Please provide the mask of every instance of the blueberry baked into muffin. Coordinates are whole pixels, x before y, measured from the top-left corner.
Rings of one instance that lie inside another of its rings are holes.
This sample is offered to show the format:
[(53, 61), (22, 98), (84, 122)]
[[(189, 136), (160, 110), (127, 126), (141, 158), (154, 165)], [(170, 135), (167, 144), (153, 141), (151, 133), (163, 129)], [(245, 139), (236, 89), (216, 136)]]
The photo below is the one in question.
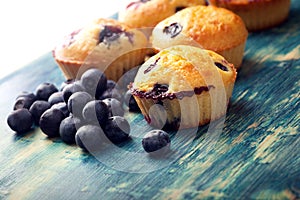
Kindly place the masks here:
[(205, 124), (212, 120), (215, 120), (226, 114), (227, 106), (232, 93), (236, 77), (236, 71), (233, 65), (228, 62), (221, 56), (211, 51), (187, 45), (178, 45), (164, 49), (146, 61), (140, 68), (133, 82), (129, 87), (139, 107), (147, 122), (154, 127), (168, 129), (178, 129), (194, 127)]
[(232, 11), (241, 17), (245, 23), (246, 26), (249, 31), (257, 31), (273, 27), (280, 24), (287, 19), (289, 12), (290, 4), (290, 0), (228, 0), (210, 0), (211, 5), (222, 7), (228, 9)]
[(119, 20), (134, 28), (141, 28), (150, 27), (152, 28), (158, 23), (162, 20), (187, 7), (199, 5), (205, 5), (205, 0), (131, 0), (124, 9), (119, 12)]
[(185, 44), (191, 45), (214, 51), (224, 57), (237, 68), (239, 68), (242, 62), (246, 42), (248, 33), (244, 23), (240, 17), (227, 9), (210, 6), (199, 6), (195, 6), (184, 9), (165, 19), (155, 26), (152, 35), (152, 45), (160, 50), (174, 45)]
[(148, 41), (144, 34), (138, 30), (130, 28), (126, 25), (113, 19), (100, 18), (87, 25), (87, 26), (79, 30), (75, 31), (65, 38), (64, 41), (53, 50), (53, 56), (67, 79), (73, 79), (84, 72), (87, 68), (96, 67), (104, 71), (108, 79), (111, 79), (116, 81), (128, 70), (142, 63), (146, 54), (146, 49)]

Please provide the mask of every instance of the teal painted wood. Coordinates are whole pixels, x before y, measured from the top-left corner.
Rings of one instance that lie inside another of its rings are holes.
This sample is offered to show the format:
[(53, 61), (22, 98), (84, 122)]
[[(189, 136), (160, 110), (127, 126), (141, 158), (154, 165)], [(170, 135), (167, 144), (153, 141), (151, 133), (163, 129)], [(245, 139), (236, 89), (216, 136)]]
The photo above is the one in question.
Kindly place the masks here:
[[(116, 148), (110, 147), (106, 151), (93, 155), (85, 153), (75, 146), (66, 145), (59, 138), (48, 139), (38, 128), (23, 136), (17, 136), (6, 126), (6, 117), (12, 108), (14, 99), (21, 90), (33, 91), (40, 82), (49, 81), (58, 85), (65, 79), (49, 53), (20, 70), (0, 81), (0, 124), (0, 199), (164, 199), (300, 199), (300, 133), (299, 129), (300, 115), (300, 89), (300, 5), (298, 0), (293, 0), (289, 20), (278, 27), (266, 31), (250, 34), (247, 43), (244, 62), (240, 70), (226, 118), (224, 127), (222, 127), (222, 119), (209, 126), (205, 126), (183, 133), (172, 134), (172, 149), (175, 154), (161, 160), (144, 154), (141, 145), (141, 138), (148, 127), (141, 115), (128, 114), (127, 118), (131, 121), (133, 139), (124, 145)], [(222, 129), (221, 135), (217, 130), (213, 127)]]

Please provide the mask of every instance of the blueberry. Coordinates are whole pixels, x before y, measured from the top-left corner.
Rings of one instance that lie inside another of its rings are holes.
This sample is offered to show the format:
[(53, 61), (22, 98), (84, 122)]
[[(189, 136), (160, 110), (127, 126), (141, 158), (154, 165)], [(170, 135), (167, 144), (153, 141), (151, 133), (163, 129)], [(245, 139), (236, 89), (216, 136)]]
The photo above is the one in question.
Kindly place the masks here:
[(106, 89), (107, 90), (111, 90), (117, 87), (117, 83), (115, 81), (111, 80), (107, 80)]
[(117, 89), (120, 91), (124, 92), (125, 93), (127, 91), (128, 87), (129, 84), (134, 81), (134, 79), (138, 71), (139, 67), (138, 65), (137, 67), (135, 67), (131, 69), (124, 74), (123, 75), (118, 81), (116, 88)]
[(64, 81), (61, 85), (59, 90), (62, 91), (63, 91), (64, 87), (75, 82), (75, 80), (73, 79), (69, 79), (65, 81)]
[(128, 122), (124, 117), (119, 116), (110, 117), (105, 127), (105, 131), (104, 132), (107, 137), (111, 142), (116, 143), (120, 143), (127, 140), (129, 137), (130, 130), (130, 126)]
[(37, 125), (39, 125), (40, 118), (43, 113), (51, 107), (50, 103), (46, 101), (40, 100), (38, 100), (34, 102), (31, 106), (29, 110), (32, 115), (34, 122)]
[(85, 91), (85, 89), (81, 84), (80, 82), (76, 81), (76, 82), (69, 84), (65, 86), (62, 92), (63, 92), (63, 98), (66, 103), (67, 103), (70, 96), (74, 93), (82, 91)]
[(60, 92), (56, 92), (51, 95), (48, 100), (48, 102), (52, 105), (62, 102), (64, 102), (63, 94), (60, 90)]
[(182, 6), (178, 6), (175, 8), (175, 12), (178, 12), (186, 8), (187, 7)]
[(24, 133), (30, 130), (33, 125), (33, 119), (31, 113), (27, 110), (29, 109), (22, 108), (24, 109), (19, 109), (14, 111), (8, 115), (7, 122), (10, 128), (14, 131), (18, 133)]
[(66, 103), (65, 102), (62, 102), (55, 104), (50, 107), (53, 109), (58, 109), (64, 113), (65, 117), (68, 117), (70, 113), (70, 112)]
[(51, 83), (43, 83), (39, 85), (36, 90), (36, 95), (38, 100), (43, 100), (47, 101), (48, 99), (51, 95), (52, 94), (58, 91), (58, 90), (55, 85), (54, 85)]
[(45, 134), (49, 137), (55, 137), (59, 136), (59, 129), (61, 121), (65, 118), (65, 116), (63, 112), (61, 110), (57, 109), (50, 108), (44, 112), (40, 118), (40, 122), (39, 122), (41, 130), (42, 130), (44, 134)]
[(13, 108), (13, 110), (16, 110), (24, 108), (29, 109), (30, 107), (36, 99), (30, 98), (31, 97), (27, 97), (23, 96), (25, 97), (18, 97), (15, 102)]
[(134, 6), (136, 8), (138, 8), (140, 5), (141, 4), (145, 3), (149, 1), (152, 1), (150, 0), (138, 0), (140, 1), (136, 1), (132, 2), (126, 6), (127, 9)]
[(117, 40), (120, 36), (120, 34), (124, 32), (120, 27), (116, 26), (107, 25), (103, 27), (105, 28), (100, 32), (99, 37), (99, 43), (103, 42), (107, 43)]
[(124, 98), (125, 104), (129, 107), (129, 111), (136, 112), (140, 112), (140, 108), (139, 108), (137, 103), (130, 91), (129, 89), (125, 94)]
[(103, 101), (99, 100), (96, 100), (88, 102), (83, 109), (82, 114), (85, 120), (86, 121), (92, 124), (100, 124), (100, 126), (104, 126), (108, 119), (109, 115), (109, 109), (108, 107)]
[(82, 111), (85, 106), (88, 102), (92, 101), (92, 98), (90, 94), (86, 92), (77, 92), (73, 94), (72, 94), (69, 99), (68, 102), (68, 108), (69, 110), (75, 117), (82, 118)]
[(99, 96), (106, 90), (107, 80), (107, 79), (104, 73), (98, 69), (93, 68), (86, 71), (82, 74), (81, 79), (80, 81), (83, 87), (86, 88), (87, 92), (88, 92), (93, 96)]
[(100, 126), (92, 125), (86, 125), (81, 127), (80, 127), (76, 133), (75, 137), (75, 141), (78, 146), (84, 150), (91, 152), (94, 152), (100, 149), (101, 149), (102, 145), (108, 140), (105, 140), (104, 133)]
[(119, 88), (119, 87), (115, 81), (111, 80), (107, 80), (106, 90), (99, 96), (96, 96), (96, 99), (101, 100), (108, 98), (115, 98), (121, 101), (122, 101), (122, 97), (123, 98), (121, 93), (118, 88)]
[(166, 131), (158, 130), (152, 130), (145, 135), (142, 140), (142, 144), (145, 151), (149, 153), (152, 152), (156, 151), (170, 145), (170, 139), (168, 133), (164, 132)]
[(16, 100), (21, 97), (24, 97), (32, 99), (33, 101), (37, 100), (37, 99), (36, 95), (31, 92), (23, 91), (23, 92), (19, 94), (16, 98)]
[(222, 64), (218, 62), (213, 63), (220, 69), (224, 71), (229, 71), (227, 67)]
[(77, 131), (82, 125), (82, 121), (78, 118), (71, 116), (69, 116), (62, 121), (60, 125), (59, 132), (61, 138), (65, 143), (70, 144), (74, 144), (75, 142), (75, 135)]
[(163, 32), (163, 33), (171, 35), (170, 37), (173, 38), (177, 36), (182, 30), (183, 26), (178, 23), (174, 22), (176, 23), (173, 23), (168, 26), (164, 27)]
[(121, 93), (116, 89), (108, 89), (104, 91), (101, 95), (102, 96), (96, 97), (96, 99), (101, 100), (103, 100), (109, 98), (114, 98), (122, 102), (123, 101), (123, 97)]
[(109, 110), (109, 117), (116, 116), (123, 116), (124, 114), (124, 110), (122, 106), (122, 103), (116, 99), (114, 98), (107, 98), (102, 101), (107, 105), (107, 106)]

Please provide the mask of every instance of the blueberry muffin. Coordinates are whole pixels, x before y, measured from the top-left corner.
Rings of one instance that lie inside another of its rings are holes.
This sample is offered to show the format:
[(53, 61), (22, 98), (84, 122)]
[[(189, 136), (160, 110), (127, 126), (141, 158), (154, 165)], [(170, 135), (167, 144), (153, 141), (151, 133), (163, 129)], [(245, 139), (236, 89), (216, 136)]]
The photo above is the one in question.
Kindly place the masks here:
[(244, 21), (246, 26), (249, 31), (257, 31), (273, 27), (282, 23), (288, 16), (290, 5), (290, 0), (229, 0), (231, 1), (225, 0), (210, 0), (211, 5), (222, 7), (228, 9), (232, 11), (241, 17)]
[(157, 54), (148, 59), (139, 69), (133, 83), (129, 85), (130, 90), (133, 95), (147, 122), (151, 125), (158, 128), (173, 129), (178, 129), (196, 127), (199, 125), (203, 125), (222, 116), (226, 113), (228, 103), (232, 93), (236, 77), (236, 71), (232, 64), (227, 61), (221, 56), (212, 51), (206, 50), (196, 47), (185, 45), (177, 45), (162, 50)]
[(65, 38), (64, 41), (53, 50), (53, 56), (67, 79), (73, 79), (80, 75), (87, 69), (96, 67), (105, 72), (107, 78), (117, 81), (126, 71), (142, 63), (146, 54), (146, 48), (148, 41), (144, 34), (140, 31), (128, 27), (128, 26), (113, 19), (108, 19), (100, 18), (87, 25), (87, 26), (79, 30), (75, 31)]
[(200, 47), (214, 51), (224, 57), (237, 68), (239, 68), (242, 62), (244, 50), (248, 34), (248, 32), (241, 18), (229, 10), (212, 6), (193, 6), (180, 11), (157, 24), (154, 29), (152, 35), (152, 45), (157, 48), (162, 49), (175, 45), (182, 44), (186, 44)]
[(206, 0), (131, 0), (131, 2), (127, 4), (125, 8), (119, 12), (119, 20), (134, 28), (141, 28), (150, 27), (152, 28), (158, 23), (162, 20), (187, 7), (198, 5), (204, 5)]

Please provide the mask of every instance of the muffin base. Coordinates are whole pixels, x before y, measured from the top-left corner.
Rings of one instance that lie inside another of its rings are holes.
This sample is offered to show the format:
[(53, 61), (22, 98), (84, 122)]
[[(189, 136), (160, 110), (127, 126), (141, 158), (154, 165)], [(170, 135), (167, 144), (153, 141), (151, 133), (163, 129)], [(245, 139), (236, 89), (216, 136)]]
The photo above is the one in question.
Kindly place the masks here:
[[(224, 88), (213, 88), (208, 92), (203, 92), (200, 94), (195, 94), (190, 97), (177, 98), (171, 99), (168, 98), (162, 99), (142, 98), (138, 96), (133, 92), (134, 97), (146, 121), (152, 126), (156, 128), (169, 129), (173, 130), (191, 128), (203, 125), (218, 119), (226, 114), (227, 106), (232, 93), (233, 88), (233, 84), (227, 86)], [(160, 105), (153, 109), (155, 105)]]
[(67, 79), (73, 79), (80, 78), (83, 73), (88, 69), (93, 68), (97, 68), (103, 71), (107, 77), (107, 78), (112, 80), (117, 81), (121, 78), (124, 73), (137, 66), (143, 63), (147, 54), (150, 50), (146, 48), (142, 48), (125, 53), (109, 63), (104, 63), (100, 60), (92, 60), (88, 58), (84, 61), (73, 61), (63, 60), (55, 56), (55, 53), (53, 53), (55, 60), (66, 78)]
[(228, 62), (232, 63), (237, 70), (241, 67), (243, 59), (244, 51), (246, 43), (246, 40), (245, 42), (235, 47), (231, 48), (230, 49), (218, 52), (217, 53), (223, 56)]
[(282, 23), (288, 16), (290, 4), (290, 0), (276, 0), (268, 1), (264, 0), (247, 3), (236, 3), (232, 3), (225, 1), (211, 0), (212, 5), (213, 5), (225, 8), (231, 10), (242, 18), (248, 30), (252, 32), (262, 30), (273, 27)]

